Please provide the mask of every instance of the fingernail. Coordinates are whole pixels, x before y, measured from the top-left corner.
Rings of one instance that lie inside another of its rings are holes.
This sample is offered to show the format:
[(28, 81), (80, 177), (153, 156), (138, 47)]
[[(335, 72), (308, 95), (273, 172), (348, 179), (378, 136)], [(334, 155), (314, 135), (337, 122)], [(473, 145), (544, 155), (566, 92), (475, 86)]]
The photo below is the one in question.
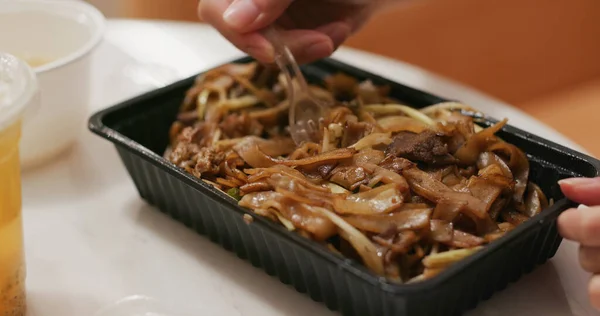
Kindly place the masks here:
[(304, 50), (304, 54), (305, 56), (309, 56), (311, 58), (322, 58), (328, 56), (333, 50), (332, 44), (325, 41), (321, 41), (307, 46)]
[(596, 185), (600, 183), (600, 178), (567, 178), (569, 179), (565, 179), (558, 181), (559, 185), (580, 186)]
[(224, 21), (232, 28), (241, 29), (250, 25), (257, 19), (260, 14), (260, 10), (255, 4), (253, 0), (235, 0), (228, 8), (224, 13), (223, 16)]

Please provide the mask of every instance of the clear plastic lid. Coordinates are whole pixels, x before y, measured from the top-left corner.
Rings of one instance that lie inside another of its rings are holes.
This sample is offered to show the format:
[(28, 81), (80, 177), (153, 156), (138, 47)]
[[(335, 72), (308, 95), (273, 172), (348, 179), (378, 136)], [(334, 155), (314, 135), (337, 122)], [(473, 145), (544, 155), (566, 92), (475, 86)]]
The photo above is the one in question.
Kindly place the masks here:
[(27, 63), (8, 53), (0, 52), (0, 132), (19, 119), (21, 119), (32, 103), (31, 101), (36, 95), (38, 88), (37, 80), (35, 74), (31, 68)]

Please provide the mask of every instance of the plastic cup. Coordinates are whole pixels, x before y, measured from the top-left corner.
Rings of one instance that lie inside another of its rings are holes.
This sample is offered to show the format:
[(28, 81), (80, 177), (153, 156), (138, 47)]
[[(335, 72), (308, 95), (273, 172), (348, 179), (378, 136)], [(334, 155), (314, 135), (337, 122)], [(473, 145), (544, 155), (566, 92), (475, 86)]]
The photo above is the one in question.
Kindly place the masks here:
[(26, 273), (24, 251), (21, 198), (21, 184), (19, 148), (21, 133), (21, 120), (25, 111), (36, 101), (37, 81), (32, 69), (24, 62), (11, 55), (0, 52), (0, 315), (21, 316), (25, 315), (26, 307), (25, 279)]

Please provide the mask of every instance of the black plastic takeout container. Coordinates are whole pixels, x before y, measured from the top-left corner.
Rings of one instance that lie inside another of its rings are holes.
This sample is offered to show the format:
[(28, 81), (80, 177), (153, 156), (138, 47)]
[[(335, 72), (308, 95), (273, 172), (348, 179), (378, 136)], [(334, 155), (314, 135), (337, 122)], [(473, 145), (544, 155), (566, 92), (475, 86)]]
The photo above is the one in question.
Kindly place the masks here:
[[(169, 140), (169, 128), (175, 118), (186, 91), (194, 82), (192, 77), (132, 99), (97, 113), (89, 121), (90, 130), (114, 143), (119, 154), (143, 199), (218, 244), (294, 288), (344, 315), (404, 315), (408, 316), (433, 315), (447, 316), (461, 314), (521, 277), (554, 256), (562, 240), (557, 231), (556, 219), (559, 214), (575, 204), (563, 197), (557, 184), (558, 179), (575, 176), (592, 177), (600, 175), (600, 162), (590, 157), (508, 125), (498, 135), (525, 151), (531, 162), (531, 179), (540, 186), (547, 196), (556, 200), (555, 204), (482, 250), (454, 265), (434, 278), (413, 284), (395, 284), (375, 275), (357, 262), (342, 257), (309, 240), (239, 206), (225, 194), (173, 165), (162, 157)], [(325, 59), (302, 68), (310, 81), (317, 83), (325, 76), (339, 72), (391, 86), (391, 96), (406, 104), (419, 108), (447, 100), (391, 81), (332, 59)], [(247, 213), (255, 219), (248, 224), (242, 217)], [(485, 118), (481, 125), (489, 125), (496, 120)], [(250, 62), (248, 57), (233, 62)]]

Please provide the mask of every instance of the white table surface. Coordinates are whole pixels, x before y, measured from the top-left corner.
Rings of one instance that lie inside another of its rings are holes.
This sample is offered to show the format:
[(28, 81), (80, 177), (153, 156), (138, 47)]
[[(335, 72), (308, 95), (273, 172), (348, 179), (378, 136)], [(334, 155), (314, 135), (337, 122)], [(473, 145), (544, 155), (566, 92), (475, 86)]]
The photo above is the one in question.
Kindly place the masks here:
[[(111, 144), (85, 131), (73, 149), (47, 165), (27, 172), (23, 175), (25, 232), (28, 275), (27, 279), (29, 314), (37, 316), (90, 316), (116, 301), (136, 295), (154, 298), (156, 304), (172, 306), (174, 315), (339, 315), (273, 278), (167, 217), (141, 200)], [(93, 95), (89, 105), (89, 114), (135, 95), (191, 75), (242, 55), (209, 27), (197, 24), (154, 21), (110, 20), (105, 39), (94, 58)], [(538, 315), (551, 316), (578, 315), (598, 315), (587, 301), (586, 286), (589, 275), (581, 270), (577, 263), (577, 245), (565, 241), (552, 260), (471, 311), (467, 315)], [(409, 85), (444, 96), (460, 99), (496, 117), (509, 117), (511, 124), (574, 148), (581, 149), (558, 133), (512, 107), (473, 90), (404, 63), (349, 49), (342, 49), (335, 54), (336, 58)]]

